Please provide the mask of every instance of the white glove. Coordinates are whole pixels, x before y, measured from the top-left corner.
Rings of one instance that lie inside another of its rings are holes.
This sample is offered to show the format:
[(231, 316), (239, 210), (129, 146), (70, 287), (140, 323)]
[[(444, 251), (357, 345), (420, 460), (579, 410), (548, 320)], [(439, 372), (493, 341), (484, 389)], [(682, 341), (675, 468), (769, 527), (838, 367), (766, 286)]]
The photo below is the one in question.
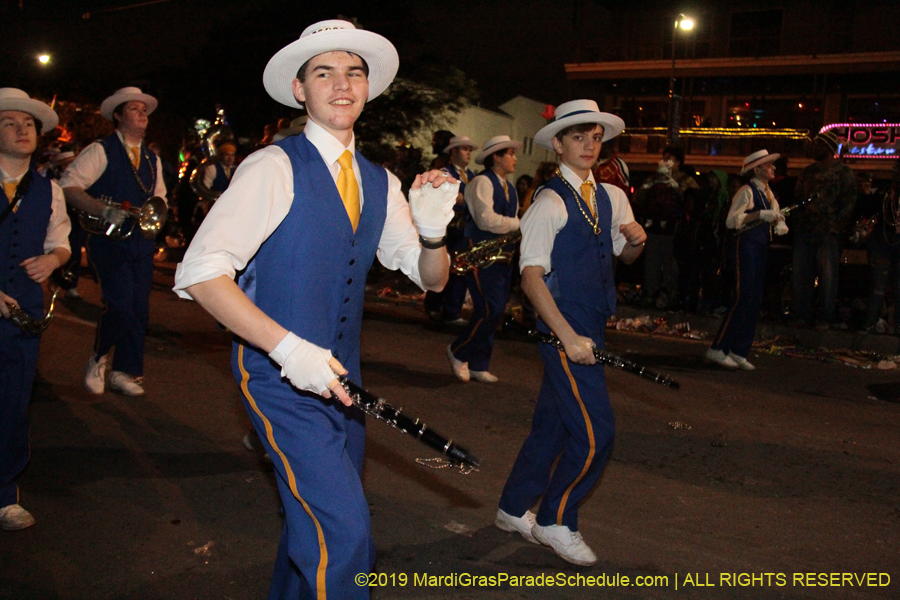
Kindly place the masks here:
[(759, 210), (759, 219), (769, 223), (773, 223), (779, 219), (779, 218), (783, 220), (783, 217), (780, 211), (772, 210)]
[(781, 236), (787, 234), (789, 230), (788, 227), (784, 221), (779, 221), (776, 225), (774, 230), (775, 235)]
[(321, 395), (329, 389), (328, 383), (338, 377), (329, 365), (332, 356), (330, 352), (307, 341), (289, 332), (273, 351), (268, 356), (282, 367), (281, 376), (287, 378), (293, 386), (301, 390)]
[(439, 238), (445, 236), (447, 226), (453, 217), (453, 210), (458, 194), (459, 183), (453, 183), (446, 182), (435, 189), (431, 183), (425, 183), (419, 188), (409, 190), (409, 204), (414, 223), (420, 235), (427, 238)]
[(112, 206), (108, 206), (103, 209), (102, 217), (106, 221), (116, 225), (121, 226), (129, 215), (127, 211)]

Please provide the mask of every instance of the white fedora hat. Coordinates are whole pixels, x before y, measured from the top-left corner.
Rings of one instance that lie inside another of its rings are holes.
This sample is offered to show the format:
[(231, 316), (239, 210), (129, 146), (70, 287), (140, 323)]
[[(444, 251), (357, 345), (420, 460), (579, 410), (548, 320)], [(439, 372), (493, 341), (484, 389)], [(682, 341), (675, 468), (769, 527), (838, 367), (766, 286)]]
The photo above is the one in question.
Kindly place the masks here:
[(751, 171), (755, 167), (768, 163), (773, 162), (781, 156), (779, 153), (769, 154), (767, 150), (764, 149), (753, 153), (745, 158), (743, 162), (740, 174), (744, 175)]
[(478, 149), (478, 145), (473, 142), (468, 136), (455, 136), (451, 138), (451, 139), (447, 147), (443, 151), (443, 153), (448, 153), (451, 149), (459, 147), (469, 147), (473, 149)]
[(517, 149), (521, 149), (524, 145), (520, 142), (511, 140), (509, 136), (505, 135), (500, 135), (491, 138), (484, 143), (483, 150), (475, 159), (475, 163), (482, 166), (486, 157), (500, 151), (511, 147)]
[(393, 44), (381, 35), (357, 28), (351, 23), (343, 20), (326, 20), (311, 25), (304, 30), (299, 39), (281, 49), (269, 60), (263, 75), (263, 83), (268, 94), (275, 100), (285, 105), (296, 108), (302, 106), (293, 95), (292, 83), (300, 67), (315, 56), (332, 51), (345, 51), (361, 56), (369, 68), (369, 91), (368, 100), (372, 100), (383, 92), (393, 80), (399, 67), (399, 57)]
[(23, 112), (31, 115), (36, 119), (40, 120), (42, 124), (42, 130), (38, 133), (42, 134), (53, 129), (58, 125), (59, 119), (55, 111), (46, 104), (38, 100), (31, 99), (26, 92), (16, 88), (0, 88), (0, 111), (10, 110)]
[(625, 127), (624, 121), (618, 116), (600, 111), (596, 102), (592, 100), (582, 99), (567, 102), (560, 105), (555, 109), (554, 120), (538, 131), (534, 139), (537, 145), (553, 151), (551, 140), (558, 132), (572, 125), (596, 123), (602, 125), (604, 130), (603, 141), (608, 141), (621, 133)]
[(148, 115), (156, 109), (158, 102), (156, 98), (144, 93), (137, 87), (125, 87), (118, 90), (112, 95), (108, 97), (101, 103), (100, 112), (103, 117), (110, 121), (113, 121), (113, 112), (117, 106), (123, 103), (131, 101), (139, 101), (145, 103)]

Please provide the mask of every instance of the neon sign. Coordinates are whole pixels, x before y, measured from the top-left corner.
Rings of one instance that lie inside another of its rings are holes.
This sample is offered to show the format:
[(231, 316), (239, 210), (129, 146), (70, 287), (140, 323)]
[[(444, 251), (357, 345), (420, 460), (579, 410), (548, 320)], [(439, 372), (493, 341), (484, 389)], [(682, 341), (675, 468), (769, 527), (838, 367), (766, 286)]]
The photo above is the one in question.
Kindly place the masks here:
[(830, 131), (837, 136), (840, 141), (837, 154), (858, 158), (897, 158), (900, 153), (900, 124), (891, 123), (867, 124), (842, 123), (828, 125), (822, 128), (819, 133)]

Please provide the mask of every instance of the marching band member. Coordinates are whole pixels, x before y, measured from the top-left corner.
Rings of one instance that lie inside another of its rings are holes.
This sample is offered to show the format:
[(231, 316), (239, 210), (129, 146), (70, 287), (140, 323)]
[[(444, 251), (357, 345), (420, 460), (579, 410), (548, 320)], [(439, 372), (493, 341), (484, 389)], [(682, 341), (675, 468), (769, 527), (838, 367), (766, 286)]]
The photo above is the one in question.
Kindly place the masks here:
[(236, 145), (230, 141), (225, 141), (216, 145), (215, 160), (206, 166), (203, 175), (203, 183), (206, 188), (214, 192), (223, 192), (227, 189), (232, 177), (236, 158)]
[(53, 271), (68, 260), (70, 253), (68, 239), (70, 226), (62, 190), (55, 182), (40, 176), (29, 164), (36, 149), (39, 135), (54, 129), (58, 123), (58, 116), (47, 104), (29, 98), (25, 92), (14, 88), (1, 88), (0, 93), (0, 172), (4, 194), (0, 199), (0, 307), (0, 441), (0, 529), (17, 530), (29, 527), (36, 522), (32, 515), (19, 505), (18, 487), (13, 480), (25, 467), (29, 459), (28, 426), (28, 406), (37, 369), (40, 335), (23, 331), (9, 320), (10, 308), (18, 306), (34, 319), (42, 319), (44, 307), (42, 283)]
[[(103, 235), (90, 235), (88, 242), (88, 255), (100, 286), (104, 309), (98, 324), (92, 356), (85, 367), (84, 387), (92, 394), (102, 394), (106, 387), (106, 374), (109, 369), (109, 386), (113, 390), (129, 396), (143, 396), (144, 341), (149, 321), (149, 304), (155, 242), (136, 233), (120, 241)], [(119, 204), (126, 202), (139, 209), (153, 195), (165, 199), (166, 193), (161, 161), (143, 142), (148, 124), (148, 116), (157, 106), (157, 100), (135, 87), (126, 87), (119, 90), (102, 102), (100, 112), (103, 117), (114, 122), (116, 129), (114, 133), (87, 146), (67, 169), (60, 182), (68, 203), (78, 209), (121, 226), (130, 215), (126, 210), (105, 204), (97, 198), (106, 197)], [(115, 348), (111, 365), (107, 355)]]
[(755, 227), (735, 235), (735, 247), (732, 253), (733, 266), (736, 277), (736, 284), (731, 307), (724, 316), (719, 330), (706, 354), (706, 358), (728, 368), (750, 370), (756, 368), (747, 359), (755, 334), (756, 325), (763, 303), (766, 259), (773, 226), (775, 235), (786, 235), (788, 229), (778, 203), (768, 184), (775, 176), (775, 162), (781, 154), (770, 154), (764, 149), (745, 157), (740, 175), (752, 174), (752, 179), (735, 193), (726, 221), (727, 228), (738, 230), (761, 220), (770, 225)]
[[(441, 290), (447, 281), (449, 262), (444, 243), (458, 188), (437, 170), (416, 177), (407, 203), (397, 178), (355, 151), (354, 125), (366, 102), (380, 95), (393, 79), (400, 63), (394, 46), (383, 37), (338, 19), (315, 23), (270, 59), (262, 78), (269, 96), (293, 109), (304, 105), (309, 117), (303, 134), (285, 138), (247, 157), (203, 223), (176, 273), (175, 292), (194, 299), (236, 335), (232, 366), (252, 422), (274, 464), (285, 520), (269, 597), (368, 598), (368, 587), (355, 584), (353, 576), (370, 572), (374, 562), (369, 513), (360, 478), (364, 456), (364, 415), (352, 403), (336, 376), (342, 373), (359, 382), (360, 339), (365, 279), (375, 255), (389, 269), (400, 269), (424, 289)], [(245, 269), (237, 284), (234, 272)]]
[[(570, 563), (586, 566), (596, 564), (596, 557), (578, 531), (578, 506), (600, 477), (612, 445), (615, 427), (602, 366), (597, 366), (592, 347), (603, 348), (606, 320), (615, 311), (616, 288), (613, 276), (612, 256), (630, 264), (640, 256), (646, 237), (644, 230), (635, 221), (625, 193), (611, 184), (596, 185), (590, 169), (596, 162), (602, 143), (621, 133), (625, 122), (613, 115), (601, 112), (593, 100), (573, 100), (557, 107), (555, 120), (537, 132), (534, 142), (557, 153), (561, 164), (555, 176), (537, 192), (534, 203), (523, 218), (520, 266), (523, 289), (539, 314), (538, 330), (554, 333), (564, 345), (565, 353), (548, 344), (541, 344), (540, 352), (545, 371), (530, 433), (522, 447), (502, 493), (495, 522), (502, 530), (519, 532), (526, 540), (550, 546), (556, 554)], [(539, 499), (541, 505), (536, 515), (530, 510)]]
[[(468, 183), (464, 195), (468, 210), (465, 228), (466, 241), (472, 245), (517, 231), (519, 227), (517, 194), (514, 186), (506, 178), (515, 172), (517, 162), (516, 151), (522, 148), (522, 143), (512, 140), (505, 134), (486, 140), (481, 153), (475, 159), (476, 164), (483, 165), (486, 169)], [(453, 343), (448, 346), (447, 352), (453, 374), (462, 381), (467, 382), (471, 379), (484, 383), (496, 383), (498, 379), (489, 369), (495, 330), (502, 321), (511, 285), (511, 264), (498, 262), (486, 267), (466, 273), (467, 286), (473, 302), (473, 314), (468, 324)]]

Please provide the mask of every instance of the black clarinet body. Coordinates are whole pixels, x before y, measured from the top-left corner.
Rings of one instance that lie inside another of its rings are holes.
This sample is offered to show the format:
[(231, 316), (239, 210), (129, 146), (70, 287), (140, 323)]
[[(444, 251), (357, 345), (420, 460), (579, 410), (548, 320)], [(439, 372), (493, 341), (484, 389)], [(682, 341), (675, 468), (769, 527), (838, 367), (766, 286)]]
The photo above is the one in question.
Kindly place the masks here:
[[(620, 369), (656, 383), (676, 390), (680, 388), (680, 384), (668, 376), (638, 364), (621, 356), (594, 346), (593, 353), (597, 362)], [(546, 343), (564, 351), (564, 344), (555, 336), (535, 330), (530, 330), (529, 335), (542, 343)]]
[(413, 418), (402, 413), (402, 408), (396, 408), (385, 400), (367, 391), (344, 376), (339, 376), (339, 381), (347, 392), (355, 406), (367, 414), (390, 425), (399, 430), (414, 437), (424, 444), (432, 448), (445, 457), (452, 465), (471, 469), (480, 466), (480, 460), (474, 456), (465, 448), (456, 444), (441, 435), (416, 418)]

